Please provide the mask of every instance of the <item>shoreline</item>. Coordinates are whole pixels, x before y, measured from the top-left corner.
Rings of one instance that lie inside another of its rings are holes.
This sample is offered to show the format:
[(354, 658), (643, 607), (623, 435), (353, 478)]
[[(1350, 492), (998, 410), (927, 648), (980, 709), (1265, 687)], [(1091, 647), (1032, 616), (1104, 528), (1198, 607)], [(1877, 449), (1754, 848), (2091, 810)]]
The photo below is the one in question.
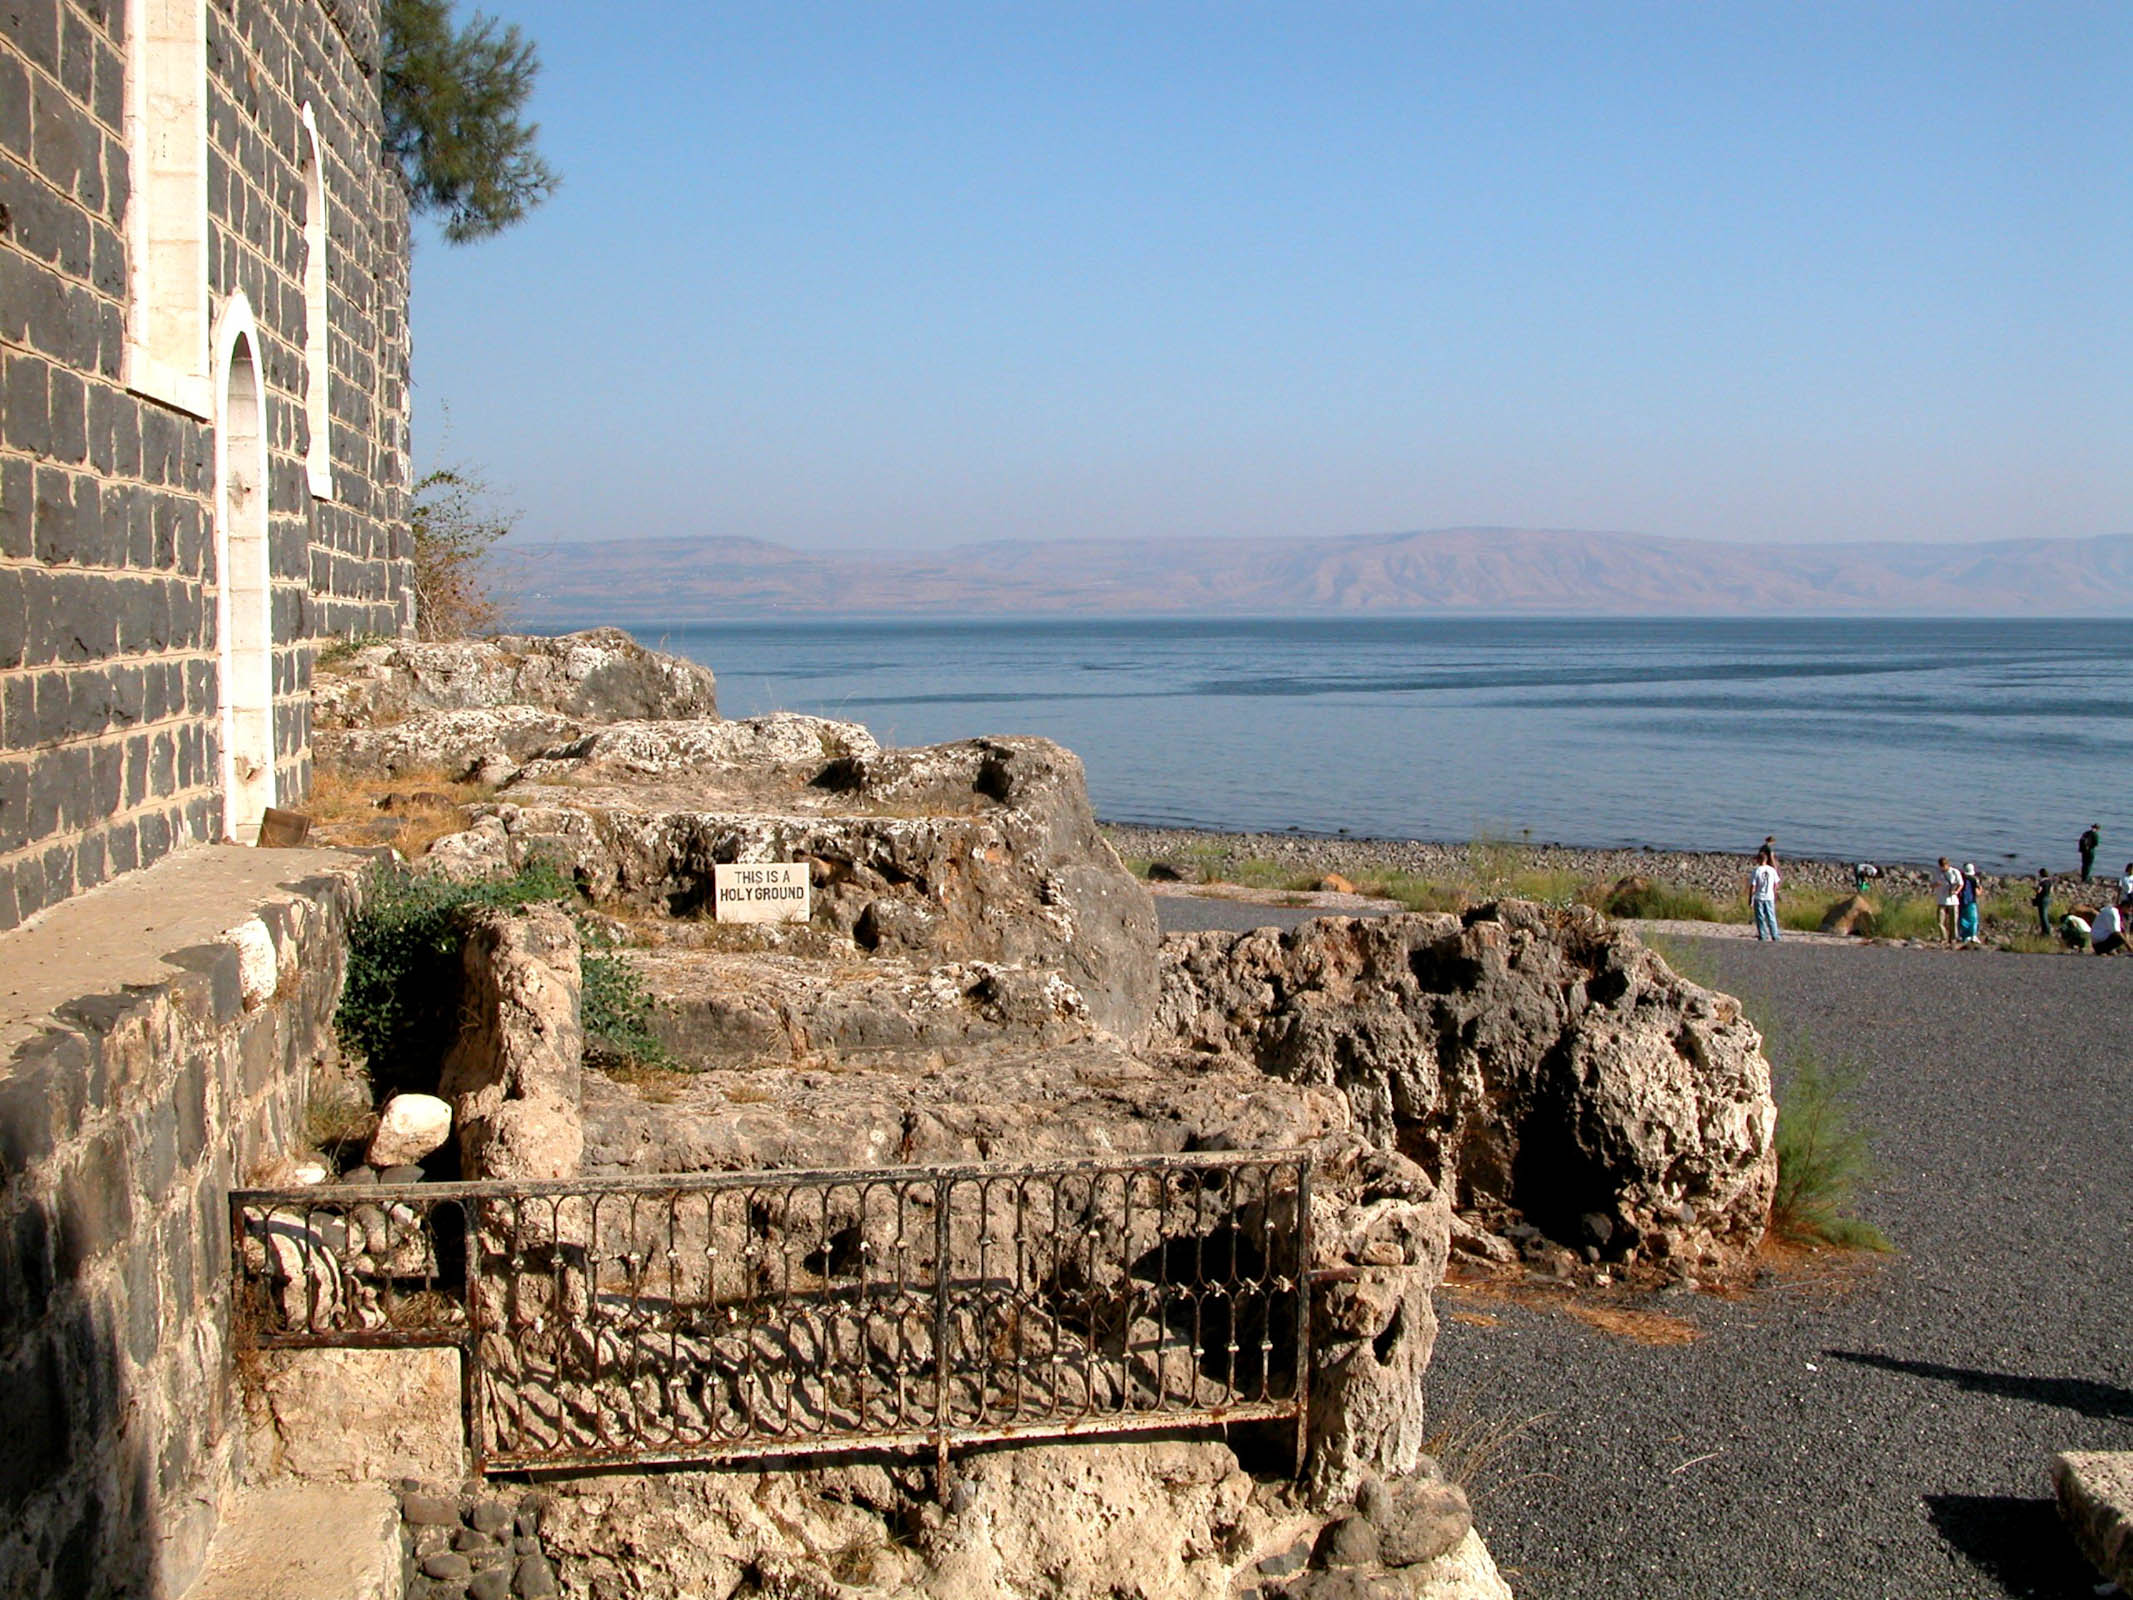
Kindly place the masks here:
[[(1456, 843), (1325, 834), (1238, 832), (1100, 820), (1099, 825), (1121, 855), (1159, 861), (1201, 857), (1218, 852), (1235, 860), (1269, 861), (1296, 870), (1335, 873), (1352, 878), (1359, 873), (1404, 872), (1418, 877), (1454, 880), (1473, 875), (1477, 864), (1502, 851), (1522, 870), (1569, 873), (1583, 882), (1612, 884), (1633, 876), (1694, 889), (1725, 899), (1744, 892), (1754, 852), (1633, 847), (1594, 847), (1502, 840)], [(1854, 862), (1786, 856), (1780, 840), (1777, 862), (1785, 883), (1797, 890), (1851, 893)], [(1881, 862), (1882, 875), (1870, 891), (1922, 897), (1934, 890), (1933, 869), (1908, 863)], [(2028, 892), (2035, 878), (1980, 870), (1980, 886), (1988, 893)], [(2053, 874), (2058, 904), (2067, 905), (2080, 878), (2072, 872)]]

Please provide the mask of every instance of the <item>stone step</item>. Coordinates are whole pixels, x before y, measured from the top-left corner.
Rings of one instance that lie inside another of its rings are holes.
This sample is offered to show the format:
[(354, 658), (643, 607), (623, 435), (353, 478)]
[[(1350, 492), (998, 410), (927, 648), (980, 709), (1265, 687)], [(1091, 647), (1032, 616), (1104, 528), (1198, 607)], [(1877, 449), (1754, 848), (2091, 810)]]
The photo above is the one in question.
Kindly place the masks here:
[(2058, 1506), (2078, 1545), (2100, 1572), (2126, 1594), (2133, 1594), (2133, 1452), (2067, 1452), (2054, 1457), (2051, 1472)]
[(202, 1575), (185, 1594), (185, 1600), (398, 1600), (404, 1584), (398, 1499), (385, 1484), (287, 1483), (249, 1488), (228, 1508), (211, 1545)]

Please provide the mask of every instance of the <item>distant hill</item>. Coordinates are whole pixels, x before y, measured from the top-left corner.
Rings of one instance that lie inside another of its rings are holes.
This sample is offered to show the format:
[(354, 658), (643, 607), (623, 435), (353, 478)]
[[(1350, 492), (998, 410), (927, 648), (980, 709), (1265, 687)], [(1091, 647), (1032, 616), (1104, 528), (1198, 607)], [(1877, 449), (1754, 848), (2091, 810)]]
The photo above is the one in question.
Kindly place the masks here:
[(679, 622), (786, 614), (1272, 614), (1493, 613), (1656, 615), (1884, 614), (2133, 615), (2133, 535), (1977, 543), (1730, 544), (1624, 534), (1464, 527), (1417, 533), (1316, 539), (997, 542), (914, 553), (801, 551), (755, 540), (712, 537), (608, 540), (531, 546), (498, 557), (514, 614), (522, 625)]

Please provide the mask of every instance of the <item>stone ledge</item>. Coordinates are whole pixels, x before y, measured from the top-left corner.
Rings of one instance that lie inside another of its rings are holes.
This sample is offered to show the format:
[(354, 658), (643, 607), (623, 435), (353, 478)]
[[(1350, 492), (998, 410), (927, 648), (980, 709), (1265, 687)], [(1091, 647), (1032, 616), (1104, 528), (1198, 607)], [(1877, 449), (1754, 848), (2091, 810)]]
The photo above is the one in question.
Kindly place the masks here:
[(0, 1062), (7, 1060), (25, 1041), (63, 1021), (56, 1013), (69, 1003), (177, 980), (191, 963), (171, 953), (224, 942), (223, 936), (271, 903), (318, 896), (322, 879), (354, 879), (367, 863), (359, 855), (333, 849), (261, 850), (238, 846), (203, 846), (186, 849), (55, 906), (31, 924), (0, 935)]
[(2059, 1509), (2080, 1548), (2101, 1573), (2125, 1592), (2133, 1595), (2133, 1452), (2067, 1452), (2054, 1457), (2050, 1470)]
[(244, 1495), (227, 1513), (213, 1541), (202, 1576), (185, 1594), (185, 1600), (398, 1600), (403, 1583), (399, 1504), (389, 1489), (379, 1484), (300, 1484), (257, 1489)]

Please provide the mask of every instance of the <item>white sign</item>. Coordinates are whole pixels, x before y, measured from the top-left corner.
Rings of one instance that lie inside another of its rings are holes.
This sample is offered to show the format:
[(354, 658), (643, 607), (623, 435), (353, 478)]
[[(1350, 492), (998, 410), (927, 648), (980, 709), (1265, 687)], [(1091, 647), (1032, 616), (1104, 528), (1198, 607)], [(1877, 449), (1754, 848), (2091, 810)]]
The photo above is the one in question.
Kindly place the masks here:
[(811, 911), (809, 866), (807, 862), (720, 864), (714, 866), (715, 919), (722, 922), (757, 922), (808, 921)]

